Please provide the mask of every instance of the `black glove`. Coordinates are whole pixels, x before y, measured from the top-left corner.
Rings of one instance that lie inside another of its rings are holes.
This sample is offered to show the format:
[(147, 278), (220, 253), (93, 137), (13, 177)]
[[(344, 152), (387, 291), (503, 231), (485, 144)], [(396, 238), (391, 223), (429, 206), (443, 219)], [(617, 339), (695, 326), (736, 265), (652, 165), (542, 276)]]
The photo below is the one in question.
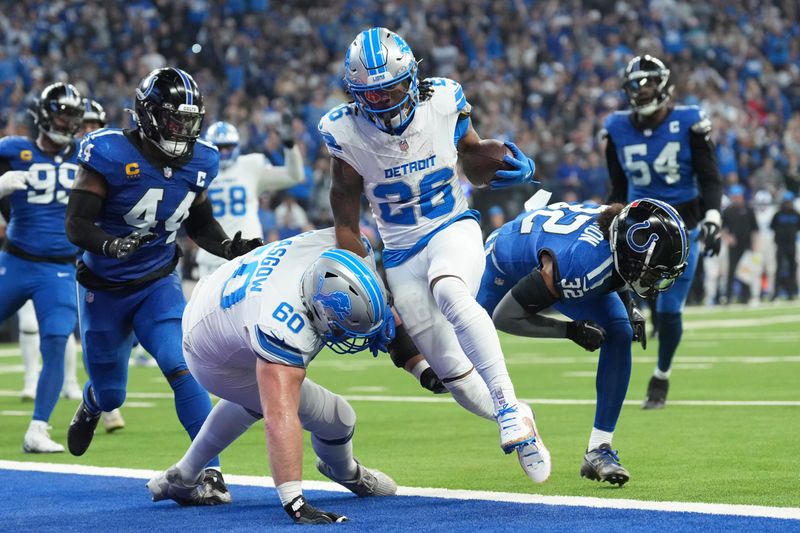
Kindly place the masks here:
[(317, 509), (312, 506), (305, 500), (304, 496), (300, 495), (284, 506), (285, 510), (296, 524), (325, 524), (338, 523), (348, 521), (347, 517), (324, 511)]
[(647, 342), (646, 327), (646, 319), (636, 304), (633, 298), (630, 298), (627, 307), (629, 318), (633, 331), (633, 336), (632, 338), (633, 342), (640, 342), (643, 349), (646, 349)]
[(605, 340), (606, 333), (604, 329), (594, 322), (580, 320), (567, 323), (566, 330), (566, 337), (574, 342), (588, 351), (594, 351), (598, 349)]
[(133, 231), (129, 236), (114, 239), (104, 247), (104, 252), (106, 256), (112, 257), (121, 260), (125, 260), (141, 246), (154, 240), (157, 236), (153, 233), (149, 232), (143, 235), (137, 231)]
[(278, 129), (278, 131), (281, 141), (285, 147), (289, 149), (293, 148), (295, 141), (293, 125), (294, 115), (289, 109), (282, 111), (281, 118), (281, 123)]
[(708, 210), (702, 224), (698, 238), (704, 245), (704, 255), (708, 257), (718, 255), (720, 250), (721, 242), (721, 237), (720, 230), (721, 222), (719, 212), (715, 210)]
[(241, 231), (237, 231), (237, 232), (232, 239), (226, 239), (222, 244), (225, 259), (230, 260), (234, 258), (245, 254), (256, 248), (261, 247), (264, 243), (261, 238), (243, 239), (241, 237)]
[(448, 393), (448, 389), (444, 385), (440, 378), (436, 374), (430, 366), (422, 372), (420, 376), (420, 383), (422, 387), (436, 394)]

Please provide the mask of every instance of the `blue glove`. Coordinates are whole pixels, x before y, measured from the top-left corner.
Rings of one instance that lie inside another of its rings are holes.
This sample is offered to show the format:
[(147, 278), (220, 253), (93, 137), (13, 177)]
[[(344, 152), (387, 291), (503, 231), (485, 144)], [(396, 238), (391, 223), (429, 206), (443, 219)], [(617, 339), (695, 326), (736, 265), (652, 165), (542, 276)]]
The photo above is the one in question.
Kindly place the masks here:
[(395, 324), (395, 319), (390, 307), (388, 305), (385, 310), (385, 317), (383, 325), (379, 331), (371, 338), (368, 345), (369, 349), (374, 357), (378, 357), (379, 352), (388, 352), (388, 345), (394, 340), (396, 327)]
[(491, 189), (499, 189), (521, 184), (534, 183), (540, 183), (533, 180), (535, 169), (535, 165), (534, 161), (526, 156), (514, 143), (509, 141), (504, 144), (511, 150), (513, 157), (509, 155), (504, 155), (504, 161), (515, 169), (513, 170), (500, 170), (496, 172), (496, 178), (491, 181)]

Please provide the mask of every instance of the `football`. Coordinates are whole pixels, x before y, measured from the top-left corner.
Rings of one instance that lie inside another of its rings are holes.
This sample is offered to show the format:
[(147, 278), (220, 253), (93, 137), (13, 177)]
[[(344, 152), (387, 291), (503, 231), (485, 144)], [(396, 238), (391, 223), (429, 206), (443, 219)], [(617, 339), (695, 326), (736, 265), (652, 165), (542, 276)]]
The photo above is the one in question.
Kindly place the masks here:
[(463, 174), (474, 186), (481, 187), (488, 186), (495, 177), (496, 170), (513, 170), (513, 168), (503, 160), (505, 154), (512, 155), (511, 151), (505, 145), (503, 142), (493, 139), (486, 139), (481, 141), (475, 150), (460, 152), (458, 161)]

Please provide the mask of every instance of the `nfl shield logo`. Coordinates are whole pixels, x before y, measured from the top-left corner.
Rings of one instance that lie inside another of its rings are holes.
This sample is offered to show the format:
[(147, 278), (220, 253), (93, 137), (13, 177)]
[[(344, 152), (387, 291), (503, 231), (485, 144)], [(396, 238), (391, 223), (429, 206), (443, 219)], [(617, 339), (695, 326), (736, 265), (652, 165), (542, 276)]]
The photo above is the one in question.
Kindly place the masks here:
[(172, 177), (173, 173), (173, 171), (171, 167), (164, 167), (163, 169), (163, 173), (166, 178), (168, 179)]
[(94, 300), (94, 293), (90, 291), (87, 291), (85, 297), (86, 302), (91, 304)]
[(400, 148), (403, 152), (407, 152), (409, 146), (408, 142), (404, 139), (402, 139), (399, 144)]

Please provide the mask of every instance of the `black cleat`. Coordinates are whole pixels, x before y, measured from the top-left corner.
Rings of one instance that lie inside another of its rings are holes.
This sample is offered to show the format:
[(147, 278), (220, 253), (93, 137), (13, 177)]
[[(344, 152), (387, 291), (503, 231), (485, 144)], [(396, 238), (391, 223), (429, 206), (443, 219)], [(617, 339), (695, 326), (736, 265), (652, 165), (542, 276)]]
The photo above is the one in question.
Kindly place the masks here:
[(71, 454), (75, 456), (79, 456), (83, 455), (90, 445), (96, 428), (101, 417), (101, 412), (95, 414), (88, 410), (84, 402), (81, 401), (68, 429), (68, 448)]
[(653, 409), (664, 409), (669, 386), (669, 380), (663, 380), (653, 376), (650, 380), (648, 386), (646, 397), (642, 404), (642, 409), (648, 410)]
[(616, 451), (612, 450), (609, 444), (604, 443), (597, 448), (586, 453), (580, 470), (580, 475), (591, 480), (608, 482), (612, 484), (616, 484), (620, 487), (630, 479), (630, 475), (626, 469), (621, 465)]

